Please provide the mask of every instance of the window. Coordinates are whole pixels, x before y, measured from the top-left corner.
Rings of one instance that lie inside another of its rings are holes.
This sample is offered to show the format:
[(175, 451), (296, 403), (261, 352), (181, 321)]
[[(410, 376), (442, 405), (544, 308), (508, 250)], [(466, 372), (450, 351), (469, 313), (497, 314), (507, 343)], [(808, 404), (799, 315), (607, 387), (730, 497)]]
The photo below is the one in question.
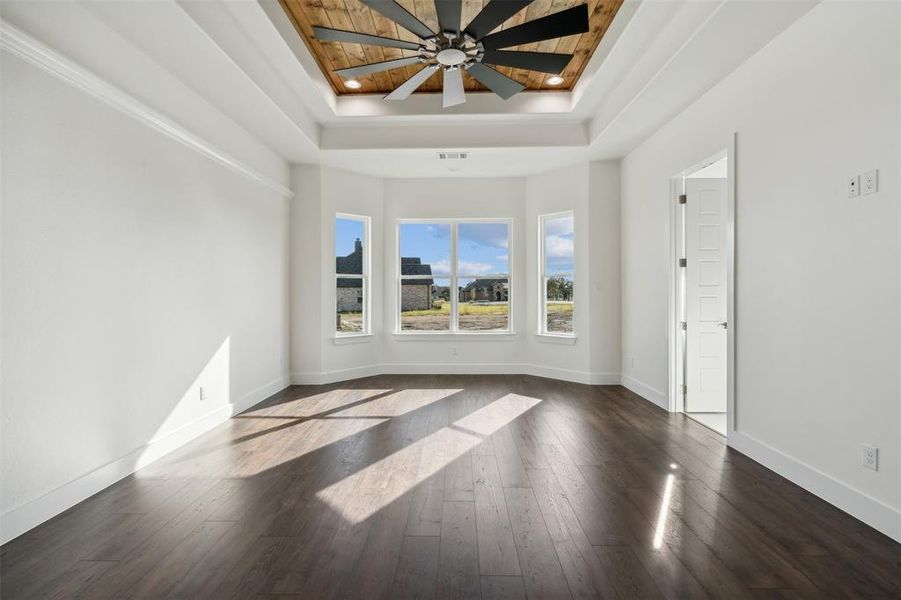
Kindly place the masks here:
[(510, 332), (510, 314), (509, 221), (498, 220), (468, 221), (402, 221), (398, 223), (399, 249), (399, 331), (404, 332), (444, 332), (453, 333)]
[(370, 225), (368, 217), (339, 214), (335, 218), (336, 292), (336, 320), (335, 327), (336, 335), (363, 335), (369, 333), (369, 256), (368, 237)]
[(549, 335), (573, 336), (574, 267), (574, 220), (572, 212), (539, 216), (541, 252), (541, 283), (540, 298), (541, 304), (539, 333)]

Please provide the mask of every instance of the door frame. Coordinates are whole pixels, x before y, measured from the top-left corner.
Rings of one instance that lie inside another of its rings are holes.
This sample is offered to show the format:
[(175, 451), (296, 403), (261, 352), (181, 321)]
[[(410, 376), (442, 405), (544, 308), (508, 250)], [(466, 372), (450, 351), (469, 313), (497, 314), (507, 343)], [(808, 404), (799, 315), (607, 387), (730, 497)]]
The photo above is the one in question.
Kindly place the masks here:
[(726, 269), (726, 286), (727, 358), (726, 371), (727, 419), (727, 437), (737, 430), (737, 416), (735, 402), (735, 346), (736, 332), (735, 307), (735, 239), (736, 163), (737, 133), (734, 133), (724, 149), (688, 166), (671, 177), (669, 183), (668, 268), (668, 333), (667, 337), (668, 359), (668, 389), (667, 396), (669, 413), (684, 412), (684, 399), (680, 392), (683, 381), (683, 337), (680, 327), (680, 314), (679, 287), (681, 274), (678, 260), (681, 256), (682, 234), (677, 228), (680, 224), (677, 212), (679, 208), (678, 199), (682, 191), (682, 177), (726, 156), (727, 160)]

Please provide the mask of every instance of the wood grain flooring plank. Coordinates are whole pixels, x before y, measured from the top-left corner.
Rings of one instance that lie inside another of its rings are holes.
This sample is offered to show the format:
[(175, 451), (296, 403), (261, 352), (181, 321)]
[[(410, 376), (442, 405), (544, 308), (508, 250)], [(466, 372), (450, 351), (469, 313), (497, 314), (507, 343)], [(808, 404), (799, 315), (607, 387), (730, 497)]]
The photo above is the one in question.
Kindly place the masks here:
[(480, 570), (481, 575), (508, 575), (517, 576), (521, 575), (520, 566), (502, 485), (495, 458), (491, 455), (473, 455), (472, 459), (473, 465), (474, 491)]
[(507, 488), (504, 493), (507, 500), (525, 587), (529, 598), (546, 599), (570, 598), (571, 594), (553, 543), (533, 492), (531, 488)]
[(459, 600), (477, 599), (481, 597), (475, 507), (473, 502), (445, 502), (443, 512), (437, 592), (437, 598)]
[[(682, 415), (671, 415), (620, 386), (591, 386), (519, 375), (385, 375), (319, 386), (292, 386), (0, 548), (0, 595), (3, 599), (46, 598), (122, 599), (349, 598), (625, 598), (798, 600), (901, 598), (901, 545), (725, 445), (723, 438)], [(599, 12), (603, 0), (590, 0)]]
[(399, 562), (394, 579), (391, 597), (400, 600), (428, 600), (436, 597), (439, 558), (440, 536), (407, 536), (403, 540)]

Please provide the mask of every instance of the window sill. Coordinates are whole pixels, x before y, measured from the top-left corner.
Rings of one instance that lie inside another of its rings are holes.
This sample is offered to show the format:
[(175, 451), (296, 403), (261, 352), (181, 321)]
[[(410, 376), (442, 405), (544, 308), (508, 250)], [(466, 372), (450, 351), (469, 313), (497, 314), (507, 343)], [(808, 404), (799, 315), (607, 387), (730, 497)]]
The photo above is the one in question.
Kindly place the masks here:
[(431, 341), (448, 340), (459, 341), (463, 340), (474, 341), (513, 341), (516, 337), (515, 332), (482, 333), (478, 332), (468, 333), (457, 332), (453, 333), (449, 332), (444, 333), (428, 332), (419, 333), (413, 332), (396, 332), (392, 335), (396, 341)]
[(575, 335), (563, 335), (543, 333), (535, 334), (537, 341), (544, 343), (551, 343), (569, 345), (574, 345), (577, 339)]
[(363, 343), (367, 343), (372, 341), (374, 336), (370, 333), (363, 334), (357, 334), (335, 335), (332, 342), (336, 345)]

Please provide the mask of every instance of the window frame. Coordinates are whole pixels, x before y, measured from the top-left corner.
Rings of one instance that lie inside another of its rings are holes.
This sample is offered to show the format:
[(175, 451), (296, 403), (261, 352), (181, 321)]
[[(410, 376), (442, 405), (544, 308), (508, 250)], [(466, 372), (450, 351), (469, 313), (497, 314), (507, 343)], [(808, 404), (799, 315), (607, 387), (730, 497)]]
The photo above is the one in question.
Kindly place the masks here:
[(332, 246), (334, 250), (335, 226), (338, 219), (357, 221), (363, 223), (363, 235), (362, 244), (363, 248), (362, 267), (362, 274), (338, 274), (336, 264), (332, 263), (334, 271), (334, 293), (332, 305), (337, 309), (337, 279), (361, 279), (363, 299), (362, 305), (363, 309), (363, 324), (360, 332), (339, 332), (336, 327), (333, 331), (335, 339), (342, 338), (366, 337), (371, 335), (371, 283), (370, 279), (371, 251), (370, 243), (371, 235), (371, 217), (364, 215), (358, 215), (336, 211), (332, 228), (333, 238)]
[[(538, 247), (539, 251), (538, 270), (538, 282), (539, 288), (538, 293), (539, 303), (537, 335), (553, 338), (561, 338), (565, 340), (574, 340), (576, 336), (575, 285), (575, 273), (577, 269), (575, 245), (575, 210), (566, 210), (557, 212), (538, 215)], [(547, 282), (549, 278), (546, 267), (546, 221), (570, 216), (573, 221), (573, 235), (574, 241), (573, 248), (572, 271), (566, 272), (562, 271), (553, 273), (553, 276), (569, 276), (573, 282), (573, 327), (571, 332), (556, 332), (547, 330)]]
[[(395, 335), (415, 337), (472, 336), (510, 336), (514, 334), (513, 325), (514, 306), (513, 301), (513, 266), (512, 243), (514, 219), (503, 217), (477, 217), (473, 218), (397, 218), (395, 225), (395, 257), (396, 279), (395, 318)], [(506, 329), (490, 330), (460, 330), (458, 310), (459, 298), (458, 281), (461, 279), (506, 279), (508, 283), (508, 316)], [(449, 225), (451, 230), (450, 259), (450, 272), (446, 275), (402, 275), (401, 255), (401, 227), (408, 224), (431, 225)], [(458, 228), (459, 224), (507, 224), (507, 273), (472, 275), (458, 272)], [(448, 330), (402, 330), (402, 281), (416, 279), (449, 279), (451, 310)]]

